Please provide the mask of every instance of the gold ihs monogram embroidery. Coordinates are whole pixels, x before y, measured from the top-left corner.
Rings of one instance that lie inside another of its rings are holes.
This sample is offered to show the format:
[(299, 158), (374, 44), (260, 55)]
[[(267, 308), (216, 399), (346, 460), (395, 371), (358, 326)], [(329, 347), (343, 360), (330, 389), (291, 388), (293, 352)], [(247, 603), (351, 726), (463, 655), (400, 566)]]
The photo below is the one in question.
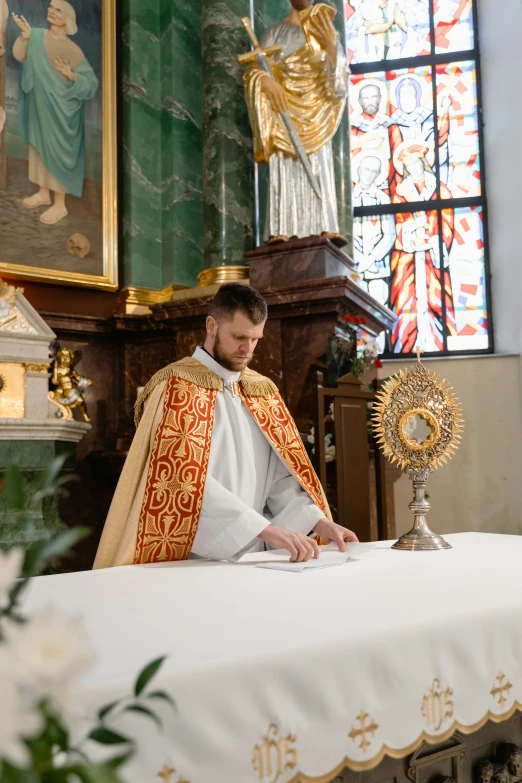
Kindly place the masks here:
[(437, 732), (446, 721), (452, 718), (454, 713), (454, 703), (451, 698), (453, 695), (453, 691), (450, 687), (442, 690), (439, 679), (435, 678), (428, 694), (423, 697), (421, 707), (422, 713), (425, 718), (427, 727)]
[(275, 724), (271, 724), (263, 740), (263, 744), (259, 744), (254, 747), (252, 762), (254, 769), (258, 774), (259, 780), (263, 783), (276, 783), (285, 771), (296, 769), (298, 761), (297, 751), (294, 746), (296, 742), (296, 736), (291, 734), (284, 738), (278, 738), (279, 730)]

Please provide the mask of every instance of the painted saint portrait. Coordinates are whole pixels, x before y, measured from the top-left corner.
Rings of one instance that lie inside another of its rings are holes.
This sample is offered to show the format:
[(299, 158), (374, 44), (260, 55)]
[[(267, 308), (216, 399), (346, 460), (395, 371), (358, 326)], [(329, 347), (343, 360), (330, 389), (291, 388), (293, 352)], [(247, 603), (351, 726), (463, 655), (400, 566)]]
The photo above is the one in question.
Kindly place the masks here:
[(104, 126), (109, 120), (105, 91), (111, 87), (116, 75), (102, 72), (109, 65), (105, 53), (110, 42), (104, 40), (104, 21), (108, 14), (100, 0), (0, 0), (0, 237), (0, 266), (3, 271), (46, 280), (114, 287), (116, 263), (111, 237), (116, 215), (104, 214), (108, 186), (115, 189), (115, 158), (106, 147), (111, 141)]

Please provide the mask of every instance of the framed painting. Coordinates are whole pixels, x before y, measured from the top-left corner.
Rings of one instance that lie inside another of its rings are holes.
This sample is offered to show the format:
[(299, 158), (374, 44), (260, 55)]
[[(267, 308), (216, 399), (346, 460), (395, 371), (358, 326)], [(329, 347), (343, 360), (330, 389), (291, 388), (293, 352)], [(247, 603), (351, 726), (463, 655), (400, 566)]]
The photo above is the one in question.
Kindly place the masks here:
[(117, 102), (116, 43), (116, 0), (0, 0), (0, 275), (64, 284), (85, 286), (113, 290), (118, 287), (118, 227), (116, 125)]

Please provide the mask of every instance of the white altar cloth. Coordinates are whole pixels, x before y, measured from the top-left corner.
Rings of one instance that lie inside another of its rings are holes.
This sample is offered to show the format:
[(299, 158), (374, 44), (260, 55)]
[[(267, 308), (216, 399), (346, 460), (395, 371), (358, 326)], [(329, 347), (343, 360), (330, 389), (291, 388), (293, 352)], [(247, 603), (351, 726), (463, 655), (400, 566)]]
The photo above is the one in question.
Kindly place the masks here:
[(469, 734), (490, 719), (503, 720), (522, 707), (522, 537), (470, 533), (447, 536), (454, 549), (428, 553), (391, 551), (389, 543), (381, 542), (363, 559), (337, 567), (300, 574), (258, 568), (253, 564), (274, 554), (250, 554), (237, 564), (197, 561), (128, 567), (39, 578), (32, 583), (26, 605), (28, 613), (50, 603), (67, 612), (83, 614), (99, 657), (95, 668), (82, 684), (96, 706), (129, 692), (138, 669), (161, 654), (169, 655), (153, 686), (167, 690), (177, 702), (177, 714), (167, 717), (164, 735), (140, 716), (133, 719), (141, 741), (140, 756), (126, 772), (129, 783), (153, 783), (165, 763), (177, 771), (169, 779), (201, 783), (266, 783), (295, 781), (328, 780), (347, 763), (354, 769), (370, 769), (387, 753), (398, 758), (412, 751), (423, 737), (436, 740), (450, 735), (457, 729)]

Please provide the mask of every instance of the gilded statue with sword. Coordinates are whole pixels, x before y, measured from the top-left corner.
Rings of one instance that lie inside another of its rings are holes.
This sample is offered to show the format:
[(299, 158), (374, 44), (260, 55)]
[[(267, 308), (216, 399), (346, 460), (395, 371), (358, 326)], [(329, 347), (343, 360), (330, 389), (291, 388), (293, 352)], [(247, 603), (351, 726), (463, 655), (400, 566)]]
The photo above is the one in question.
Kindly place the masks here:
[(332, 139), (340, 123), (345, 106), (348, 86), (348, 70), (346, 57), (332, 22), (336, 10), (322, 2), (314, 6), (313, 0), (291, 0), (291, 12), (283, 21), (268, 28), (259, 43), (246, 17), (243, 21), (254, 48), (250, 53), (239, 55), (239, 61), (248, 66), (244, 75), (246, 99), (254, 140), (255, 161), (269, 165), (269, 191), (265, 240), (273, 241), (319, 234), (340, 240), (333, 160)]

